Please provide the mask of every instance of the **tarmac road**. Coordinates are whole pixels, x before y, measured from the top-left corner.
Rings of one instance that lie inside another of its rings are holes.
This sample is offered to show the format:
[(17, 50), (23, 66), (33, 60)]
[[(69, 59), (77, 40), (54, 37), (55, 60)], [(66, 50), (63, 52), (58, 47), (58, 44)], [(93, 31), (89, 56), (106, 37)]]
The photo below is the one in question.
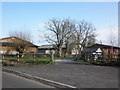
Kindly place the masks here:
[(8, 66), (4, 68), (6, 68), (28, 74), (39, 77), (54, 81), (65, 84), (73, 86), (79, 88), (118, 88), (118, 68), (116, 67), (105, 66), (91, 65), (82, 63), (78, 62), (80, 63), (69, 61), (71, 62), (58, 62), (57, 64), (41, 65), (33, 65), (17, 66)]
[(27, 79), (19, 76), (16, 76), (16, 75), (4, 72), (2, 74), (2, 88), (53, 88), (53, 87), (46, 85), (36, 81)]

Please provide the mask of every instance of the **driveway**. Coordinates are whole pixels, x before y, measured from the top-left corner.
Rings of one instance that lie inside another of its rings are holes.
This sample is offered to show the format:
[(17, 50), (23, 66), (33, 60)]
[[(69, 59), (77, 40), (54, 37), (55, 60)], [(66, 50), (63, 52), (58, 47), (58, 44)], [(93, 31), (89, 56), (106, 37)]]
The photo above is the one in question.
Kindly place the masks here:
[(15, 70), (26, 73), (36, 76), (37, 76), (51, 80), (66, 84), (74, 86), (80, 88), (118, 88), (118, 69), (117, 67), (101, 66), (92, 65), (88, 65), (81, 63), (79, 63), (71, 61), (72, 62), (61, 62), (54, 65), (36, 65), (22, 66), (6, 67), (13, 70)]

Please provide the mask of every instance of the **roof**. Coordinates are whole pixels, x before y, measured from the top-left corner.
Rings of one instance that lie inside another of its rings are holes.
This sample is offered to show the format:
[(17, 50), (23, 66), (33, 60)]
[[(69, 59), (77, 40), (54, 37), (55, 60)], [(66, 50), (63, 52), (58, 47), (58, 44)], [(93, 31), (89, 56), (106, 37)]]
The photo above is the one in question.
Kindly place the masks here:
[[(43, 45), (38, 47), (40, 49), (55, 49), (55, 46), (53, 45)], [(62, 47), (63, 48), (65, 48), (64, 44)]]
[(18, 37), (12, 36), (14, 37), (8, 37), (0, 39), (0, 40), (9, 39), (15, 38), (16, 39), (24, 41), (32, 44), (32, 43), (26, 40), (24, 40)]
[[(0, 46), (12, 46), (12, 43), (2, 42), (0, 42)], [(29, 44), (29, 47), (38, 47), (38, 46), (33, 44)]]
[(100, 44), (94, 44), (94, 45), (87, 47), (82, 50), (83, 53), (91, 52), (95, 52), (99, 47), (102, 51), (103, 48), (113, 48), (120, 49), (120, 47), (113, 46)]
[(44, 49), (42, 48), (50, 49), (54, 47), (51, 45), (44, 45), (37, 47), (40, 49)]
[(92, 48), (89, 47), (82, 50), (83, 53), (92, 52), (96, 52), (98, 48), (96, 47), (90, 47)]
[[(1, 40), (7, 39), (14, 38), (27, 42), (28, 42), (30, 47), (38, 47), (38, 46), (33, 44), (33, 43), (30, 42), (17, 37), (13, 37), (15, 36), (11, 37), (8, 37), (0, 39)], [(12, 46), (12, 43), (8, 42), (0, 42), (0, 46)]]
[(0, 40), (12, 38), (17, 38), (15, 37), (4, 37), (6, 38), (1, 38)]
[(102, 48), (107, 48), (105, 47), (110, 48), (116, 48), (120, 49), (120, 47), (108, 45), (100, 44), (96, 44), (92, 45), (86, 48), (93, 47), (99, 48), (97, 47)]
[(39, 47), (37, 45), (31, 44), (28, 46), (33, 47)]

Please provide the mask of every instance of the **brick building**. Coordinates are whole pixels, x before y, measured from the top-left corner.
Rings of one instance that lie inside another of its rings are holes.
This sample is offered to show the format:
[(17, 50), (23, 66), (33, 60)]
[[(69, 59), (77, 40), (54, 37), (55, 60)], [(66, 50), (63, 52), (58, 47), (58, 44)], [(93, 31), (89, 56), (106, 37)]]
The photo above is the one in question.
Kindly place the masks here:
[(82, 57), (87, 60), (109, 60), (107, 61), (111, 60), (114, 61), (115, 60), (119, 60), (120, 58), (120, 47), (113, 46), (100, 44), (94, 44), (94, 45), (87, 47), (86, 48), (82, 50)]

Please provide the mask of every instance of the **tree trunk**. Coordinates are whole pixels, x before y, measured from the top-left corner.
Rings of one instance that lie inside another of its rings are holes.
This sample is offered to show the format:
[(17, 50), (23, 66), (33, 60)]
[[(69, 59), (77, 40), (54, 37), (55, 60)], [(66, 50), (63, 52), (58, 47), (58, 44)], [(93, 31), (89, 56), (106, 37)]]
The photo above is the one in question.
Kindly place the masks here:
[(59, 56), (62, 57), (62, 48), (59, 48)]
[(66, 49), (65, 50), (64, 57), (68, 56), (68, 44), (66, 44)]

